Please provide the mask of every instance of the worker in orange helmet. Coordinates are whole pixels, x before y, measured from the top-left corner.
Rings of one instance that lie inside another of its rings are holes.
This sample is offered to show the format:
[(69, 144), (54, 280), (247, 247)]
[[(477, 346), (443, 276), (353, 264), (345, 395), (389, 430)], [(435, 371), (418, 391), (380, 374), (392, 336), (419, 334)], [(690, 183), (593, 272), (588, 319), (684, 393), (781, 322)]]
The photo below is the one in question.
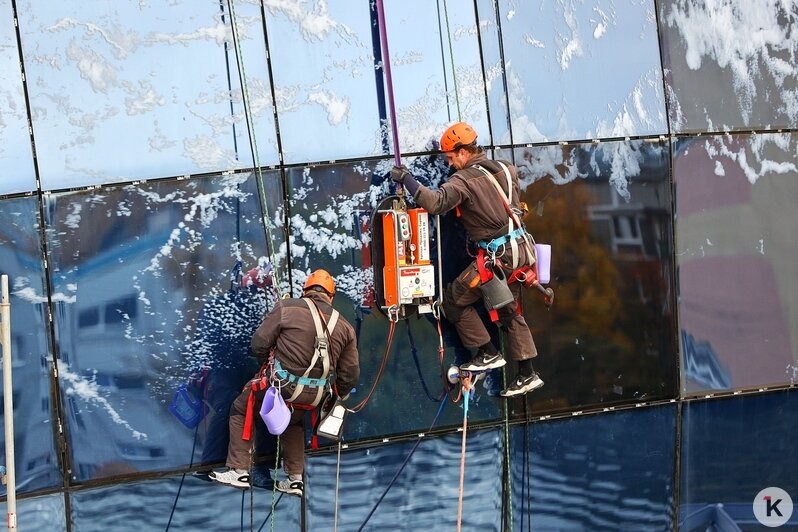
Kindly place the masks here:
[[(518, 374), (500, 395), (510, 397), (526, 393), (542, 386), (543, 382), (533, 368), (532, 361), (538, 354), (532, 335), (518, 305), (522, 285), (511, 273), (534, 264), (534, 248), (519, 216), (520, 209), (519, 186), (515, 167), (508, 162), (488, 159), (483, 150), (477, 143), (477, 131), (466, 122), (457, 122), (446, 129), (440, 138), (440, 148), (448, 162), (457, 171), (439, 189), (433, 190), (420, 184), (405, 166), (394, 166), (391, 172), (392, 180), (402, 185), (412, 196), (416, 203), (432, 214), (442, 214), (455, 209), (470, 239), (480, 247), (478, 256), (445, 290), (442, 307), (445, 317), (453, 323), (465, 347), (477, 350), (470, 362), (461, 366), (462, 370), (479, 371), (503, 367), (507, 362), (492, 342), (489, 333), (473, 305), (481, 298), (495, 307), (490, 309), (492, 317), (507, 334), (509, 356), (518, 362)], [(497, 298), (492, 288), (502, 284), (503, 279), (511, 281), (503, 285), (509, 289), (504, 298)]]
[(245, 489), (250, 487), (250, 434), (252, 418), (259, 409), (266, 387), (277, 386), (286, 402), (293, 411), (284, 432), (279, 436), (286, 479), (274, 483), (277, 490), (288, 494), (304, 496), (304, 419), (306, 411), (313, 410), (323, 401), (334, 402), (338, 397), (346, 398), (359, 379), (359, 357), (354, 329), (331, 305), (336, 289), (335, 279), (326, 271), (319, 268), (305, 280), (302, 297), (278, 300), (274, 308), (264, 319), (252, 337), (252, 352), (263, 366), (257, 377), (247, 384), (231, 406), (229, 423), (230, 439), (226, 462), (227, 470), (211, 473), (210, 477), (221, 483)]

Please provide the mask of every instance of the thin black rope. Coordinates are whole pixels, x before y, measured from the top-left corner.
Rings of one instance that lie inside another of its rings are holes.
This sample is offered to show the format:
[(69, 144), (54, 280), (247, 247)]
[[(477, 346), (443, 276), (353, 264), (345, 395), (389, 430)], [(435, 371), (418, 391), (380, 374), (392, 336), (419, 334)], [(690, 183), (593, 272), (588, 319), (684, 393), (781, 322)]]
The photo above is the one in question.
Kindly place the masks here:
[[(397, 479), (418, 447), (423, 438), (419, 436), (407, 457), (405, 459), (398, 470), (393, 477), (363, 522), (358, 529), (358, 532), (362, 531), (365, 526), (368, 522), (385, 496)], [(437, 421), (445, 406), (448, 395), (445, 393), (441, 396), (439, 408), (428, 432), (431, 431)]]
[[(185, 478), (187, 473), (183, 473), (181, 479), (171, 510), (168, 522), (166, 526), (165, 532), (168, 532), (170, 528), (179, 498), (181, 493)], [(189, 466), (189, 470), (193, 465), (193, 460), (195, 452), (199, 427), (201, 423), (198, 423), (195, 428), (190, 461)]]
[[(272, 509), (270, 508), (269, 512), (266, 516), (260, 527), (258, 528), (258, 532), (261, 532), (272, 514)], [(281, 492), (279, 496), (277, 498), (275, 503), (275, 507), (279, 503), (284, 493)]]
[(418, 351), (414, 341), (409, 321), (406, 320), (407, 332), (412, 354), (417, 373), (423, 389), (427, 397), (432, 401), (438, 402), (438, 398), (437, 398), (431, 394), (423, 376), (418, 355)]

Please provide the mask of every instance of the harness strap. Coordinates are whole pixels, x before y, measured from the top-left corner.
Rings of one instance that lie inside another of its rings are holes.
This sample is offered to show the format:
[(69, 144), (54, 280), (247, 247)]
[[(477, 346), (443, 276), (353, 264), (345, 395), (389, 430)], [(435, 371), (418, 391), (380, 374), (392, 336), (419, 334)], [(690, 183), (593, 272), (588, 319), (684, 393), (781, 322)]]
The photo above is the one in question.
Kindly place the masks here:
[(494, 175), (482, 166), (478, 165), (473, 166), (487, 176), (499, 194), (508, 215), (508, 230), (507, 237), (513, 234), (517, 231), (521, 231), (519, 237), (509, 239), (512, 251), (512, 268), (515, 269), (520, 266), (519, 259), (517, 238), (522, 237), (527, 250), (528, 260), (535, 262), (534, 248), (530, 242), (530, 238), (517, 214), (511, 209), (512, 201), (512, 179), (508, 167), (499, 161), (495, 161), (501, 168), (506, 179), (508, 193), (505, 194)]
[[(308, 367), (302, 376), (302, 379), (307, 379), (309, 374), (316, 365), (317, 361), (321, 358), (322, 364), (322, 373), (320, 380), (327, 380), (330, 372), (329, 339), (325, 333), (322, 323), (322, 318), (315, 304), (309, 298), (302, 298), (310, 310), (316, 332), (316, 336), (315, 347), (313, 357)], [(297, 382), (295, 390), (287, 402), (293, 402), (304, 390), (305, 385), (301, 380)], [(320, 402), (324, 392), (324, 386), (317, 386), (316, 396), (311, 404), (315, 406)], [(331, 323), (332, 327), (329, 328), (328, 333), (332, 330), (337, 323), (338, 317), (337, 311), (333, 310), (331, 317)]]

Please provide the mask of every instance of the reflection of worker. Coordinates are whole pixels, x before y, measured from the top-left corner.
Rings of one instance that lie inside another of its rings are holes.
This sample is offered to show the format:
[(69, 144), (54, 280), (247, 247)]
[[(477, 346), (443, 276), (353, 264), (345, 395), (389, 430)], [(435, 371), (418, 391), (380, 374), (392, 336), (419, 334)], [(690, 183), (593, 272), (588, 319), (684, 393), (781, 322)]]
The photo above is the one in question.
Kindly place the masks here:
[[(284, 399), (294, 408), (288, 426), (280, 438), (284, 467), (288, 479), (276, 482), (276, 489), (289, 494), (302, 496), (304, 492), (304, 432), (303, 423), (305, 412), (318, 406), (329, 390), (333, 393), (332, 399), (347, 396), (359, 379), (359, 359), (354, 328), (330, 306), (336, 289), (334, 280), (326, 270), (317, 270), (310, 275), (305, 283), (303, 297), (279, 300), (272, 311), (266, 316), (252, 337), (252, 351), (263, 365), (271, 385), (280, 386)], [(250, 444), (241, 436), (247, 437), (248, 417), (255, 410), (249, 396), (255, 392), (255, 403), (262, 401), (263, 390), (256, 385), (264, 380), (259, 377), (252, 380), (235, 400), (231, 408), (229, 425), (230, 439), (226, 463), (228, 471), (213, 473), (213, 478), (222, 483), (242, 488), (249, 487)], [(327, 349), (318, 348), (326, 340)], [(320, 318), (316, 326), (315, 316)]]
[[(228, 414), (233, 400), (240, 392), (241, 386), (249, 380), (258, 366), (250, 354), (250, 339), (262, 319), (267, 307), (266, 287), (271, 285), (270, 267), (256, 268), (246, 274), (240, 284), (206, 302), (199, 315), (196, 328), (197, 333), (187, 348), (193, 362), (202, 368), (204, 396), (212, 411), (206, 430), (206, 435), (202, 453), (201, 464), (209, 464), (225, 460), (228, 443)], [(209, 471), (198, 471), (200, 478), (207, 478)]]
[[(537, 356), (537, 350), (518, 303), (524, 276), (533, 274), (529, 268), (534, 262), (534, 250), (518, 216), (520, 212), (519, 188), (515, 167), (507, 162), (489, 160), (477, 142), (477, 132), (466, 123), (457, 122), (443, 133), (440, 144), (448, 163), (457, 170), (437, 191), (420, 185), (404, 166), (394, 167), (391, 173), (392, 179), (406, 188), (418, 204), (432, 214), (442, 214), (456, 208), (469, 238), (480, 246), (478, 257), (447, 287), (443, 300), (443, 310), (446, 318), (454, 324), (464, 346), (478, 349), (471, 361), (461, 366), (463, 370), (478, 371), (502, 367), (506, 362), (493, 344), (488, 333), (473, 304), (484, 296), (486, 307), (489, 299), (497, 304), (490, 313), (508, 335), (508, 348), (511, 358), (518, 361), (518, 375), (501, 394), (508, 397), (526, 393), (544, 384), (533, 368), (532, 359)], [(507, 277), (510, 291), (502, 302), (497, 302), (496, 294), (487, 292)]]

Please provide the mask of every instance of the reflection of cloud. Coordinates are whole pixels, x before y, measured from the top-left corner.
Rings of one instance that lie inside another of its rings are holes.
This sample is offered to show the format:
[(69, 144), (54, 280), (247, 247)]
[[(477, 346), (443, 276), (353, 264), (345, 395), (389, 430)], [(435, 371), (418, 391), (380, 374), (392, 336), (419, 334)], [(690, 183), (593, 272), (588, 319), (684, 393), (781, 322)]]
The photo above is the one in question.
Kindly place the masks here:
[(572, 59), (583, 55), (583, 50), (580, 36), (578, 30), (575, 11), (572, 9), (565, 11), (564, 16), (566, 23), (571, 31), (570, 37), (559, 35), (557, 39), (559, 43), (557, 56), (562, 70), (567, 70), (570, 64)]
[(98, 384), (92, 380), (86, 379), (70, 371), (65, 363), (62, 360), (59, 364), (59, 375), (65, 385), (64, 392), (68, 395), (76, 396), (87, 402), (99, 405), (110, 417), (113, 422), (129, 430), (134, 438), (138, 440), (147, 439), (147, 434), (139, 431), (132, 428), (128, 422), (123, 419), (106, 398), (100, 395), (100, 388)]
[[(736, 163), (741, 168), (749, 182), (753, 185), (761, 178), (769, 174), (784, 174), (798, 171), (798, 167), (793, 163), (770, 160), (765, 154), (766, 149), (776, 148), (789, 154), (792, 138), (791, 133), (773, 134), (753, 134), (750, 138), (750, 142), (742, 144), (730, 137), (722, 137), (718, 136), (705, 140), (705, 150), (712, 160), (718, 157), (727, 157)], [(718, 176), (718, 166), (721, 162), (716, 160), (715, 172)], [(749, 155), (753, 155), (753, 160), (749, 161)], [(719, 169), (723, 171), (722, 164)]]
[(262, 5), (272, 13), (280, 12), (299, 25), (300, 31), (304, 39), (311, 42), (324, 40), (330, 32), (334, 32), (347, 41), (357, 41), (355, 33), (346, 25), (332, 19), (328, 13), (327, 0), (318, 0), (312, 11), (305, 11), (303, 3), (293, 0), (265, 0)]
[[(13, 294), (22, 299), (34, 304), (47, 303), (48, 301), (46, 296), (38, 294), (32, 287), (26, 287), (14, 291)], [(68, 295), (58, 292), (52, 294), (51, 298), (53, 302), (61, 302), (71, 304), (76, 302), (76, 295)]]
[(109, 88), (117, 85), (117, 70), (104, 59), (100, 54), (88, 48), (82, 48), (72, 41), (69, 45), (66, 51), (66, 57), (75, 62), (78, 70), (82, 78), (88, 81), (94, 91), (107, 94)]
[(798, 116), (798, 90), (784, 87), (794, 87), (798, 74), (798, 67), (794, 60), (797, 39), (794, 28), (798, 18), (791, 3), (778, 0), (731, 0), (719, 1), (675, 0), (665, 20), (670, 27), (676, 27), (684, 40), (686, 51), (685, 59), (688, 67), (693, 70), (698, 70), (705, 59), (713, 61), (720, 67), (731, 71), (735, 91), (738, 96), (743, 119), (747, 122), (753, 103), (757, 98), (757, 80), (760, 76), (762, 67), (772, 76), (782, 101), (779, 110), (793, 120)]
[(308, 95), (308, 100), (313, 103), (319, 104), (326, 110), (328, 122), (332, 125), (337, 125), (347, 119), (349, 114), (351, 104), (347, 97), (338, 97), (330, 91), (321, 91), (312, 93)]

